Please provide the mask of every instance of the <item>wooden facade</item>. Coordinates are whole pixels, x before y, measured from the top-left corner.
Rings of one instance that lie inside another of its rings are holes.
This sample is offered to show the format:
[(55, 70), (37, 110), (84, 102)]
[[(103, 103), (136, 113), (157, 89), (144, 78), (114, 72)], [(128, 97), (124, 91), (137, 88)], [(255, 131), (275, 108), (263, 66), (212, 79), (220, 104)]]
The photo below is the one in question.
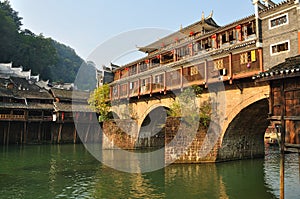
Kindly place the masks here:
[(296, 151), (300, 152), (300, 55), (289, 58), (287, 58), (286, 61), (280, 64), (265, 72), (264, 72), (252, 77), (258, 81), (269, 81), (271, 90), (269, 99), (269, 117), (273, 127), (279, 132), (283, 134), (285, 145), (285, 150), (290, 151)]
[(71, 90), (54, 89), (47, 90), (40, 87), (24, 78), (16, 77), (4, 77), (0, 79), (0, 145), (12, 144), (41, 143), (47, 142), (51, 143), (72, 142), (79, 142), (74, 122), (89, 124), (92, 123), (91, 118), (92, 112), (89, 108), (87, 101), (89, 94), (88, 92), (73, 91)]
[(251, 77), (262, 70), (262, 48), (258, 47), (259, 40), (259, 36), (256, 31), (256, 17), (253, 15), (220, 28), (210, 16), (162, 39), (147, 46), (139, 49), (147, 54), (147, 57), (128, 64), (114, 71), (114, 81), (111, 85), (111, 100), (135, 97), (139, 97), (143, 95), (151, 95), (157, 93), (166, 93), (169, 91), (183, 88), (192, 85), (201, 85), (206, 87), (210, 83), (222, 80), (231, 83), (236, 79)]

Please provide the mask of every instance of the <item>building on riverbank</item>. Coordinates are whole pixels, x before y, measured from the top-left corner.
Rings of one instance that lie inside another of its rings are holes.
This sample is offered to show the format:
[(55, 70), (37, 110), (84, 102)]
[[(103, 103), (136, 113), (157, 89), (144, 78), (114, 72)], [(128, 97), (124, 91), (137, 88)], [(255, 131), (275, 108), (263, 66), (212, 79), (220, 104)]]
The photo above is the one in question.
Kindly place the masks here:
[(269, 117), (272, 125), (279, 133), (283, 133), (285, 146), (285, 151), (293, 151), (300, 152), (300, 55), (285, 59), (285, 62), (279, 64), (268, 70), (253, 77), (257, 82), (264, 81), (269, 81), (271, 89), (269, 99)]
[(39, 81), (38, 75), (32, 78), (30, 71), (22, 73), (21, 67), (16, 70), (12, 69), (11, 64), (0, 64), (0, 69), (1, 73), (0, 80), (0, 144), (4, 145), (17, 143), (21, 144), (30, 143), (45, 143), (80, 142), (76, 130), (74, 123), (79, 121), (86, 120), (85, 123), (91, 123), (85, 117), (91, 118), (87, 115), (92, 113), (87, 103), (89, 92), (68, 90), (52, 88), (47, 84), (47, 81)]

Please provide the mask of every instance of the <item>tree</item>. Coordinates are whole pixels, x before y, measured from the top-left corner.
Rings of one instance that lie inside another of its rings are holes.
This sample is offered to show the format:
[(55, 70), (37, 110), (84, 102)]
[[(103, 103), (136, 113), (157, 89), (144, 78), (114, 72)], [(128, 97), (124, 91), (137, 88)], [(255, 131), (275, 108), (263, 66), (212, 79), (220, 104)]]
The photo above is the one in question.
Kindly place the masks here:
[(103, 86), (99, 87), (96, 89), (94, 91), (90, 96), (88, 100), (88, 102), (91, 108), (98, 113), (99, 113), (99, 122), (101, 122), (105, 121), (109, 119), (109, 115), (110, 109), (111, 106), (109, 101), (110, 91), (109, 85), (105, 84)]
[(23, 18), (18, 16), (18, 12), (15, 11), (11, 6), (9, 1), (8, 0), (4, 0), (6, 1), (0, 2), (0, 8), (4, 13), (6, 16), (12, 19), (17, 29), (17, 30), (21, 30), (20, 29), (22, 25), (21, 21), (22, 19)]
[[(16, 44), (15, 42), (17, 39), (18, 34), (16, 25), (15, 24), (13, 20), (9, 17), (5, 11), (0, 8), (0, 61), (3, 62), (11, 62), (12, 60), (12, 58), (17, 48), (16, 49)], [(1, 2), (0, 6), (2, 4)]]
[(192, 121), (199, 120), (199, 121), (203, 126), (208, 127), (210, 121), (211, 115), (211, 107), (210, 100), (204, 102), (198, 106), (196, 102), (196, 98), (200, 98), (203, 90), (201, 87), (197, 86), (191, 86), (193, 87), (186, 88), (175, 100), (168, 111), (167, 112), (169, 116), (176, 117), (182, 117), (186, 118), (186, 121)]

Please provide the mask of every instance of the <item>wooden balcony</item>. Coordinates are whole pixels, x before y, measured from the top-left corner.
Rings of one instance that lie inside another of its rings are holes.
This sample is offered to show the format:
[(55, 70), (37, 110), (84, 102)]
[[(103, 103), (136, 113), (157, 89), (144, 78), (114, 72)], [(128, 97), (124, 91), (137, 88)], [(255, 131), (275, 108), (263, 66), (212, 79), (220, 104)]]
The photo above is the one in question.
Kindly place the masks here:
[(5, 114), (0, 114), (0, 120), (11, 121), (25, 121), (26, 118), (25, 115), (21, 115)]

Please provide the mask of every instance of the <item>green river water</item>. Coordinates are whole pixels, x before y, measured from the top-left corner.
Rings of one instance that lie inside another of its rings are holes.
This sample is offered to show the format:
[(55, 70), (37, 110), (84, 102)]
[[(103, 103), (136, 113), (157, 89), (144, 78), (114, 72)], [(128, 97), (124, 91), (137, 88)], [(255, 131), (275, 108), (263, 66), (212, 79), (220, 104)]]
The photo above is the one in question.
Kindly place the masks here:
[[(236, 161), (214, 164), (174, 164), (154, 172), (138, 174), (134, 174), (117, 171), (102, 164), (89, 154), (83, 145), (32, 145), (30, 146), (6, 146), (0, 148), (0, 198), (7, 199), (30, 198), (34, 199), (39, 198), (156, 198), (175, 198), (226, 199), (256, 199), (279, 198), (279, 180), (280, 156), (276, 149), (267, 149), (265, 158), (261, 159)], [(289, 199), (300, 199), (300, 192), (299, 159), (298, 154), (287, 154), (285, 161), (285, 197)]]

